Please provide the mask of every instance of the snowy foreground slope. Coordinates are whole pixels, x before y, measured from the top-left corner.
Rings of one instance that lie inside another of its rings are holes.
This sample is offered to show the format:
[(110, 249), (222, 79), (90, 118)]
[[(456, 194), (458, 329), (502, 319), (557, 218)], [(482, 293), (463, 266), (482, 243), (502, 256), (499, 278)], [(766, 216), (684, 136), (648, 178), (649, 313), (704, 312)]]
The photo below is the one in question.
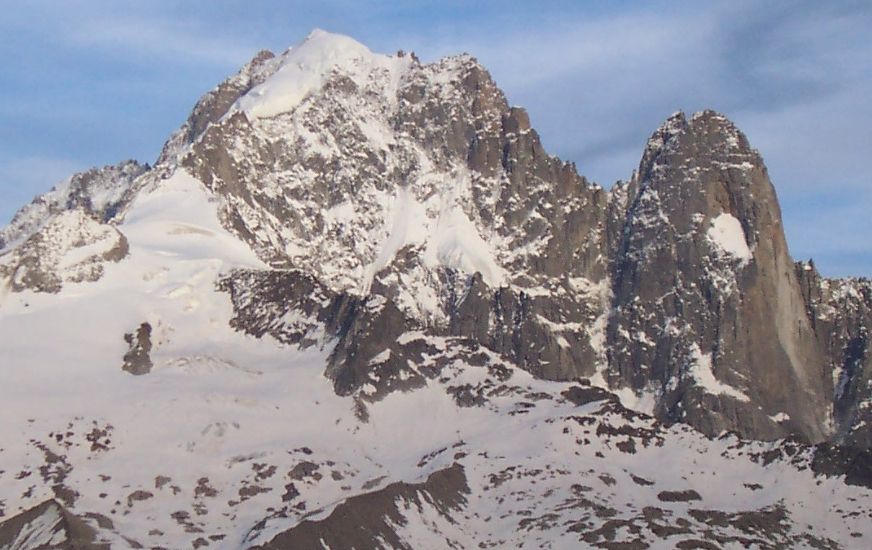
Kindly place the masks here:
[(484, 70), (466, 55), (423, 66), (412, 56), (379, 56), (346, 37), (317, 32), (278, 58), (266, 52), (203, 98), (152, 168), (131, 162), (77, 175), (22, 210), (0, 236), (0, 548), (784, 548), (865, 548), (872, 537), (868, 327), (872, 301), (868, 281), (823, 281), (809, 265), (790, 262), (765, 168), (734, 126), (715, 113), (673, 117), (652, 137), (636, 175), (607, 193), (543, 151), (522, 110), (509, 107)]

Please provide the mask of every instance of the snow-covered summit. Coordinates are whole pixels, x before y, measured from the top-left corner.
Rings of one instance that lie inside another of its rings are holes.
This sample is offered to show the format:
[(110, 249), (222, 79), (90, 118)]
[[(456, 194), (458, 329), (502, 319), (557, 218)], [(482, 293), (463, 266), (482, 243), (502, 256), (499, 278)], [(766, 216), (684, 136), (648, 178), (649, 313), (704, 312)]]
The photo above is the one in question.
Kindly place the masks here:
[(412, 61), (410, 57), (392, 57), (373, 53), (364, 45), (347, 36), (314, 29), (299, 45), (293, 46), (275, 60), (273, 73), (263, 82), (249, 91), (237, 101), (236, 108), (253, 117), (271, 117), (294, 109), (309, 94), (320, 89), (327, 81), (336, 69), (355, 80), (364, 79), (377, 69), (390, 72), (392, 81), (397, 81)]

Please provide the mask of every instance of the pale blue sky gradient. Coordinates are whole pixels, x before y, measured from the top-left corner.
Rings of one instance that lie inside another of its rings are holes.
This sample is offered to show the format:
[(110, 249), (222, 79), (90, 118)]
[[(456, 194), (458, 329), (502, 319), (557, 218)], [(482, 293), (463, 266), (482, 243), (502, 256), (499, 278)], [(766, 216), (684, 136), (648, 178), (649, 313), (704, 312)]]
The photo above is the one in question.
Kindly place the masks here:
[(764, 156), (781, 199), (790, 248), (795, 258), (813, 257), (827, 275), (872, 275), (872, 176), (867, 168), (872, 152), (872, 4), (865, 1), (820, 2), (802, 1), (621, 2), (615, 1), (514, 2), (510, 1), (385, 2), (189, 1), (116, 2), (107, 0), (31, 1), (5, 5), (0, 16), (0, 223), (5, 223), (20, 206), (74, 171), (131, 158), (152, 162), (167, 136), (184, 120), (198, 97), (264, 48), (279, 52), (300, 40), (314, 27), (349, 34), (378, 52), (415, 51), (425, 61), (465, 51), (481, 59), (513, 103), (527, 107), (548, 151), (575, 162), (583, 175), (607, 186), (630, 175), (651, 132), (673, 111), (714, 108), (732, 118)]

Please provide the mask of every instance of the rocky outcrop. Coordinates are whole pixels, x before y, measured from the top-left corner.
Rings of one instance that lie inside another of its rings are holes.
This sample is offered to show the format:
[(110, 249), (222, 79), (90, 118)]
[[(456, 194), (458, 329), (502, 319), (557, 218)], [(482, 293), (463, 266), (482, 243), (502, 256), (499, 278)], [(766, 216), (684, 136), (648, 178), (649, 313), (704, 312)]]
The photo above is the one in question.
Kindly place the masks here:
[(627, 188), (628, 207), (621, 238), (613, 263), (614, 308), (608, 325), (609, 381), (613, 387), (629, 386), (637, 394), (648, 392), (655, 396), (657, 415), (667, 420), (687, 422), (712, 435), (727, 429), (769, 440), (795, 432), (814, 442), (829, 436), (831, 387), (824, 355), (816, 342), (784, 236), (778, 203), (761, 158), (737, 129), (721, 115), (707, 110), (688, 120), (681, 112), (674, 116), (652, 136), (637, 172)]
[(149, 166), (131, 160), (114, 165), (91, 169), (74, 175), (43, 195), (38, 196), (30, 203), (17, 212), (8, 226), (0, 228), (0, 255), (33, 235), (53, 216), (72, 210), (79, 210), (84, 215), (99, 223), (106, 223), (113, 219), (135, 195), (137, 190), (134, 181), (149, 170)]
[(134, 375), (143, 375), (148, 373), (152, 370), (153, 364), (150, 355), (152, 348), (152, 327), (150, 323), (144, 322), (139, 326), (135, 332), (125, 334), (124, 339), (129, 347), (123, 358), (122, 370)]
[(128, 244), (124, 235), (114, 226), (118, 216), (136, 195), (138, 188), (135, 182), (150, 169), (134, 161), (126, 161), (114, 166), (96, 168), (75, 175), (20, 210), (8, 226), (0, 229), (0, 288), (5, 280), (12, 291), (58, 292), (64, 283), (93, 282), (102, 276), (106, 262), (119, 262), (128, 254)]
[(868, 332), (872, 326), (872, 283), (867, 279), (823, 279), (818, 273), (813, 262), (796, 264), (797, 272), (816, 338), (827, 359), (829, 369), (832, 374), (835, 433), (834, 440), (844, 446), (862, 449), (872, 448), (872, 341)]
[(129, 253), (126, 237), (113, 226), (96, 221), (80, 208), (59, 212), (48, 219), (40, 228), (11, 250), (0, 256), (0, 281), (7, 280), (12, 291), (59, 292), (64, 283), (92, 282), (98, 280), (103, 274), (107, 262), (119, 262)]
[(0, 523), (0, 547), (10, 550), (28, 550), (38, 548), (48, 550), (74, 549), (81, 550), (109, 550), (110, 544), (99, 542), (96, 530), (80, 518), (72, 514), (54, 500), (48, 500), (1, 522)]
[[(399, 482), (390, 484), (381, 489), (349, 498), (340, 504), (325, 519), (305, 520), (293, 528), (274, 536), (268, 543), (252, 547), (263, 549), (306, 548), (326, 547), (331, 548), (383, 548), (410, 549), (414, 547), (402, 535), (402, 527), (408, 524), (405, 515), (409, 507), (414, 506), (422, 511), (431, 509), (450, 524), (456, 523), (453, 516), (466, 505), (465, 495), (469, 492), (463, 467), (456, 463), (450, 467), (433, 473), (421, 483), (411, 483)], [(443, 535), (446, 547), (453, 546), (450, 534)]]

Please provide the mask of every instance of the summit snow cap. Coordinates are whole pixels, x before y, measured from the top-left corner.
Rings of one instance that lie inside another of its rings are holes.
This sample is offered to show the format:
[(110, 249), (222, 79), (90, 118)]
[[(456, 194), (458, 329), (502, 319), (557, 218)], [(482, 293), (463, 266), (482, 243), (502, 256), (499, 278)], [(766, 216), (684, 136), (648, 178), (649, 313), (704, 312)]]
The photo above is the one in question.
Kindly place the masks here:
[(273, 74), (238, 100), (234, 110), (239, 110), (254, 118), (269, 118), (293, 110), (310, 94), (320, 89), (336, 71), (341, 71), (358, 83), (375, 70), (383, 69), (399, 76), (411, 61), (411, 57), (394, 57), (371, 52), (366, 46), (347, 36), (315, 29), (300, 44), (289, 49), (274, 61), (276, 68)]

